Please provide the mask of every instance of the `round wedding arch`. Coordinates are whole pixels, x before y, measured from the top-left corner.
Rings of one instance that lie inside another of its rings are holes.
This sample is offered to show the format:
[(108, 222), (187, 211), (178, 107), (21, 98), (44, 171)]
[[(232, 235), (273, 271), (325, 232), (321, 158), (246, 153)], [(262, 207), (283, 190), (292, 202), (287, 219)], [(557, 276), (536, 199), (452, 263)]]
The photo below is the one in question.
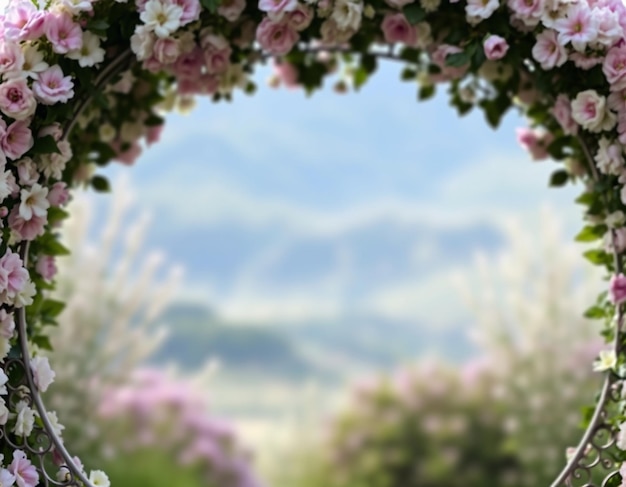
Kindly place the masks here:
[(156, 142), (163, 123), (162, 113), (175, 99), (207, 94), (215, 101), (228, 100), (237, 89), (251, 94), (256, 87), (250, 77), (256, 65), (274, 58), (281, 80), (313, 92), (342, 66), (343, 78), (336, 83), (337, 90), (359, 89), (375, 71), (381, 58), (403, 63), (402, 80), (416, 83), (418, 99), (431, 98), (437, 85), (447, 86), (452, 106), (462, 115), (475, 108), (483, 110), (488, 124), (495, 127), (510, 108), (518, 108), (531, 124), (517, 135), (534, 159), (552, 158), (563, 163), (549, 181), (554, 187), (581, 180), (583, 191), (577, 201), (585, 208), (585, 224), (576, 239), (600, 244), (583, 255), (593, 264), (607, 268), (608, 288), (588, 310), (586, 316), (603, 322), (603, 334), (611, 345), (593, 365), (607, 376), (580, 443), (552, 485), (595, 485), (595, 469), (606, 469), (602, 486), (626, 485), (626, 405), (622, 391), (626, 368), (623, 328), (626, 278), (623, 272), (626, 241), (626, 6), (619, 0), (137, 0), (11, 0), (0, 20), (0, 323), (0, 485), (26, 487), (41, 485), (109, 485), (105, 474), (97, 470), (88, 473), (63, 445), (55, 413), (48, 412), (41, 397), (55, 376), (41, 350), (49, 347), (45, 327), (54, 324), (64, 304), (48, 297), (54, 286), (54, 258), (69, 252), (58, 242), (57, 228), (69, 214), (63, 209), (73, 187), (84, 184), (106, 191), (108, 182), (92, 170), (115, 160), (130, 165), (139, 154), (142, 142)]

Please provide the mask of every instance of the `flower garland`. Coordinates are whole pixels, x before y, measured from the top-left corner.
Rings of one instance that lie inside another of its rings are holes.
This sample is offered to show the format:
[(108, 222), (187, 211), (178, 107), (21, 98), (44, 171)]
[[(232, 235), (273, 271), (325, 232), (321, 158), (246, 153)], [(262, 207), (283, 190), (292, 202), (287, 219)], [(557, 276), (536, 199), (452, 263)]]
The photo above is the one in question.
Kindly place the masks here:
[[(209, 95), (215, 101), (231, 99), (237, 88), (250, 94), (256, 89), (251, 77), (255, 65), (276, 58), (275, 83), (301, 87), (310, 93), (321, 87), (326, 78), (335, 78), (335, 90), (359, 89), (375, 71), (379, 59), (393, 59), (404, 64), (401, 79), (418, 84), (418, 99), (428, 99), (443, 82), (448, 86), (451, 103), (461, 115), (477, 107), (485, 112), (487, 122), (495, 128), (506, 111), (515, 106), (529, 118), (530, 128), (519, 130), (518, 139), (536, 161), (550, 157), (564, 163), (551, 177), (553, 187), (581, 179), (585, 189), (578, 202), (585, 207), (586, 223), (577, 240), (602, 243), (584, 254), (592, 263), (605, 266), (612, 277), (608, 289), (586, 315), (604, 321), (606, 339), (614, 339), (623, 321), (622, 307), (626, 300), (626, 279), (620, 259), (626, 248), (626, 9), (620, 0), (246, 0), (47, 0), (39, 4), (26, 0), (12, 0), (0, 20), (0, 357), (5, 362), (0, 375), (0, 424), (4, 429), (0, 478), (2, 486), (35, 487), (47, 474), (43, 465), (35, 469), (34, 428), (43, 424), (61, 433), (55, 414), (45, 412), (23, 380), (26, 376), (43, 393), (55, 376), (37, 350), (49, 347), (45, 328), (53, 324), (64, 305), (46, 296), (54, 284), (55, 258), (68, 252), (58, 241), (56, 230), (65, 218), (70, 189), (82, 184), (107, 191), (107, 180), (93, 172), (113, 160), (132, 165), (144, 146), (158, 141), (164, 112), (176, 105), (188, 105), (192, 95)], [(626, 363), (620, 334), (616, 348), (603, 354), (595, 369), (623, 374)], [(77, 482), (108, 486), (105, 474), (95, 470), (89, 478), (81, 473)], [(626, 430), (623, 403), (611, 419), (613, 428)], [(27, 355), (26, 339), (35, 358), (20, 371), (13, 361)], [(62, 478), (67, 472), (67, 457), (56, 455)], [(626, 453), (618, 452), (614, 467), (626, 460)]]

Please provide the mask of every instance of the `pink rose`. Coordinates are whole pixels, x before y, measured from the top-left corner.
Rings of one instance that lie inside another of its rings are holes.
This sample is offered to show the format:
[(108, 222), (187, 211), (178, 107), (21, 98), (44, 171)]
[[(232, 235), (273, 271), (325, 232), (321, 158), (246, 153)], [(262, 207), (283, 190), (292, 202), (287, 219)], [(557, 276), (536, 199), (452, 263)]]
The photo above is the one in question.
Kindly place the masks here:
[(17, 120), (25, 120), (34, 114), (37, 104), (32, 92), (28, 86), (26, 80), (22, 79), (11, 79), (0, 84), (0, 110), (6, 115)]
[(82, 31), (79, 25), (74, 23), (70, 15), (63, 13), (50, 13), (46, 16), (45, 27), (45, 33), (53, 48), (53, 51), (60, 54), (65, 54), (71, 51), (80, 49), (82, 47), (83, 39)]
[(60, 66), (54, 65), (39, 74), (38, 78), (33, 84), (33, 91), (37, 99), (43, 104), (50, 105), (60, 102), (65, 103), (74, 96), (73, 85), (71, 76), (64, 76)]
[(181, 7), (183, 12), (180, 19), (180, 25), (183, 26), (199, 19), (201, 7), (199, 0), (173, 0), (173, 3)]
[(548, 158), (549, 154), (547, 148), (553, 139), (553, 135), (551, 133), (538, 130), (534, 130), (529, 128), (519, 128), (516, 130), (517, 134), (517, 139), (520, 145), (530, 153), (533, 160), (538, 161)]
[(299, 86), (298, 79), (299, 74), (297, 68), (291, 63), (284, 61), (280, 62), (274, 62), (274, 72), (277, 78), (278, 82), (283, 84), (286, 88), (296, 88)]
[(0, 73), (7, 75), (10, 74), (17, 74), (21, 71), (24, 64), (24, 56), (21, 48), (19, 44), (12, 42), (6, 42), (0, 44)]
[(36, 266), (36, 270), (45, 281), (50, 282), (52, 281), (57, 272), (57, 268), (55, 264), (55, 259), (53, 256), (43, 255), (38, 258)]
[(399, 9), (401, 9), (405, 6), (414, 2), (416, 0), (385, 0), (386, 3), (392, 7)]
[(551, 112), (563, 130), (565, 134), (574, 135), (578, 132), (578, 125), (572, 117), (571, 103), (565, 94), (559, 94), (551, 111)]
[(11, 250), (7, 250), (7, 252), (0, 260), (0, 280), (2, 292), (6, 292), (9, 297), (15, 297), (24, 287), (29, 278), (28, 271), (23, 267), (23, 262), (17, 253), (13, 253)]
[(434, 51), (431, 56), (432, 62), (440, 68), (441, 72), (437, 74), (432, 75), (431, 78), (434, 82), (445, 82), (461, 78), (466, 72), (469, 66), (467, 64), (460, 67), (454, 67), (446, 65), (446, 58), (450, 55), (462, 52), (460, 47), (447, 44), (440, 44)]
[(298, 4), (294, 10), (290, 12), (286, 15), (286, 21), (291, 27), (297, 31), (301, 31), (307, 28), (310, 24), (314, 16), (313, 11), (308, 5)]
[(274, 55), (284, 55), (290, 52), (299, 39), (298, 32), (284, 22), (275, 22), (266, 16), (258, 26), (256, 32), (256, 38), (263, 49)]
[(121, 149), (121, 145), (118, 141), (111, 144), (112, 148), (116, 151), (116, 155), (114, 159), (119, 162), (126, 165), (132, 165), (141, 154), (142, 150), (141, 146), (135, 141), (129, 147), (124, 150)]
[(169, 37), (164, 38), (158, 38), (154, 44), (153, 49), (153, 56), (160, 64), (166, 65), (175, 63), (181, 52), (179, 40)]
[(7, 313), (5, 309), (0, 309), (0, 336), (6, 339), (10, 339), (13, 337), (15, 330), (15, 324), (14, 319), (12, 313)]
[(594, 90), (586, 90), (578, 93), (576, 97), (571, 103), (572, 115), (573, 119), (585, 129), (593, 132), (597, 132), (602, 129), (604, 120), (606, 115), (606, 98), (598, 93)]
[(174, 72), (177, 78), (185, 78), (196, 79), (201, 76), (203, 67), (205, 62), (202, 49), (197, 45), (192, 51), (180, 55), (174, 66)]
[(611, 90), (615, 91), (626, 87), (626, 45), (622, 44), (611, 48), (607, 53), (602, 66), (603, 73), (611, 86)]
[(297, 4), (297, 0), (259, 0), (258, 8), (262, 11), (270, 14), (274, 19), (279, 20), (282, 16), (283, 12), (290, 12), (296, 9)]
[(219, 15), (225, 18), (230, 22), (234, 22), (238, 19), (245, 8), (246, 4), (245, 0), (225, 0), (220, 3), (217, 11)]
[(44, 234), (47, 217), (42, 217), (34, 215), (29, 221), (25, 220), (20, 216), (18, 207), (16, 206), (11, 211), (8, 218), (9, 227), (16, 232), (20, 239), (30, 241), (34, 240), (35, 238)]
[(614, 275), (612, 277), (609, 284), (609, 299), (613, 304), (618, 305), (626, 301), (626, 277), (621, 272), (620, 274)]
[(44, 34), (44, 27), (46, 16), (46, 12), (39, 10), (30, 0), (22, 0), (20, 1), (12, 1), (9, 5), (4, 18), (4, 39), (15, 42), (30, 40), (36, 40)]
[(53, 124), (43, 127), (39, 131), (37, 137), (44, 137), (47, 135), (51, 135), (57, 143), (61, 139), (63, 132), (61, 125), (58, 123), (53, 123)]
[(11, 159), (15, 160), (19, 158), (27, 152), (33, 147), (34, 141), (31, 130), (24, 121), (15, 121), (8, 127), (0, 139), (0, 145), (5, 154)]
[(56, 207), (64, 206), (68, 202), (69, 198), (69, 191), (65, 182), (56, 182), (52, 187), (49, 192), (47, 198), (51, 206)]
[(497, 35), (491, 35), (484, 41), (483, 46), (485, 55), (488, 60), (498, 60), (503, 58), (506, 54), (509, 48), (509, 46), (505, 39)]
[(203, 49), (206, 69), (209, 74), (221, 73), (227, 70), (230, 64), (230, 57), (232, 50), (226, 39), (222, 35), (208, 34), (201, 39), (201, 46)]
[(546, 29), (537, 35), (537, 40), (531, 51), (533, 58), (540, 63), (542, 69), (547, 70), (561, 66), (567, 61), (567, 50), (558, 41), (556, 32), (550, 29)]
[(397, 43), (402, 43), (411, 46), (415, 45), (417, 41), (417, 33), (416, 28), (409, 23), (403, 13), (386, 14), (381, 26), (385, 41), (390, 44)]
[(164, 127), (163, 123), (155, 126), (148, 126), (146, 134), (146, 142), (148, 146), (149, 146), (159, 141)]

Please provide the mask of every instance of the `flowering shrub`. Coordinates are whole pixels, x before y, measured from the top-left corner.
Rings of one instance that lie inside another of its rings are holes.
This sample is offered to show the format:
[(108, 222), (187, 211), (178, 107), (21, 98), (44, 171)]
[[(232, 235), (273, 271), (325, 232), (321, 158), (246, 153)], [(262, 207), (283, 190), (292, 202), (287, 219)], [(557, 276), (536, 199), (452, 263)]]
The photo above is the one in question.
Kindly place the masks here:
[[(24, 477), (20, 472), (31, 471), (33, 426), (49, 417), (38, 397), (17, 388), (20, 379), (26, 377), (30, 389), (44, 390), (53, 376), (46, 361), (37, 359), (25, 374), (9, 368), (7, 357), (24, 357), (28, 369), (27, 346), (17, 344), (14, 328), (35, 347), (49, 347), (45, 326), (54, 323), (64, 305), (45, 296), (53, 285), (54, 259), (68, 251), (57, 239), (56, 228), (68, 214), (64, 209), (71, 188), (85, 181), (101, 191), (109, 186), (105, 179), (93, 173), (93, 167), (115, 160), (130, 165), (142, 151), (141, 141), (150, 144), (158, 140), (163, 120), (159, 112), (178, 98), (204, 93), (216, 100), (231, 99), (234, 89), (255, 90), (250, 77), (255, 65), (270, 57), (279, 58), (278, 76), (288, 85), (298, 84), (310, 92), (320, 87), (325, 77), (339, 71), (338, 91), (360, 87), (377, 68), (378, 58), (389, 58), (405, 63), (402, 79), (419, 82), (419, 99), (429, 98), (439, 83), (450, 83), (451, 104), (462, 114), (477, 106), (484, 111), (488, 123), (495, 126), (513, 104), (529, 117), (531, 128), (519, 131), (518, 138), (536, 161), (549, 157), (566, 162), (550, 179), (555, 187), (580, 178), (586, 186), (578, 202), (586, 207), (587, 223), (578, 238), (584, 241), (609, 240), (610, 248), (591, 249), (584, 255), (593, 263), (605, 266), (613, 277), (608, 290), (586, 314), (606, 322), (605, 336), (612, 339), (621, 324), (626, 292), (621, 256), (626, 247), (626, 175), (622, 145), (626, 143), (626, 7), (618, 0), (318, 0), (303, 2), (295, 0), (138, 0), (134, 2), (107, 0), (47, 0), (39, 6), (27, 0), (12, 0), (0, 22), (0, 218), (3, 233), (0, 248), (0, 350), (7, 365), (1, 379), (8, 384), (0, 415), (6, 434), (3, 452), (8, 462), (0, 471), (8, 485), (11, 478), (21, 486), (35, 486), (37, 473)], [(624, 362), (620, 335), (616, 350), (604, 353), (597, 370), (619, 370)], [(55, 444), (62, 465), (75, 463)], [(620, 416), (612, 418), (615, 427), (622, 421)], [(82, 482), (90, 481), (75, 468)], [(617, 328), (611, 319), (617, 310)]]
[(525, 472), (515, 444), (506, 429), (506, 413), (503, 403), (489, 399), (489, 392), (494, 383), (484, 369), (478, 372), (470, 366), (463, 375), (458, 370), (435, 363), (424, 363), (412, 369), (405, 369), (390, 377), (373, 380), (356, 388), (348, 409), (332, 420), (326, 439), (318, 447), (320, 458), (304, 458), (301, 462), (303, 470), (279, 485), (294, 485), (298, 487), (414, 487), (426, 485), (430, 487), (481, 487), (520, 486)]
[[(98, 412), (108, 426), (102, 438), (125, 439), (114, 454), (115, 464), (124, 463), (127, 467), (119, 472), (122, 478), (133, 472), (138, 484), (145, 485), (142, 475), (150, 475), (138, 471), (132, 463), (124, 462), (124, 458), (145, 450), (160, 450), (168, 457), (178, 462), (182, 472), (193, 467), (198, 476), (197, 485), (207, 485), (217, 487), (262, 487), (252, 470), (249, 455), (238, 443), (234, 430), (229, 424), (209, 415), (206, 399), (194, 389), (194, 384), (179, 377), (170, 377), (161, 371), (145, 369), (136, 371), (126, 384), (108, 390)], [(188, 466), (183, 471), (181, 466)]]

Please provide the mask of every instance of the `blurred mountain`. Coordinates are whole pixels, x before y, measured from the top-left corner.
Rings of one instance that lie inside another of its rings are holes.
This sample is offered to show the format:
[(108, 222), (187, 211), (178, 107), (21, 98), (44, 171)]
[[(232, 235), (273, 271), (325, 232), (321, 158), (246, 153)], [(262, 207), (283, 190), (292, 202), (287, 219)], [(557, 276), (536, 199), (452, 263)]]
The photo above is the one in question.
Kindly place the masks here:
[(153, 359), (157, 363), (174, 362), (187, 369), (197, 368), (210, 359), (217, 359), (229, 374), (242, 374), (298, 380), (309, 377), (329, 381), (341, 380), (363, 371), (390, 370), (400, 363), (413, 361), (422, 356), (435, 353), (451, 361), (459, 362), (472, 355), (473, 349), (461, 327), (455, 327), (438, 330), (399, 321), (372, 317), (347, 316), (338, 321), (293, 323), (276, 326), (224, 322), (202, 306), (191, 304), (177, 304), (169, 309), (163, 320), (170, 328), (170, 335)]

